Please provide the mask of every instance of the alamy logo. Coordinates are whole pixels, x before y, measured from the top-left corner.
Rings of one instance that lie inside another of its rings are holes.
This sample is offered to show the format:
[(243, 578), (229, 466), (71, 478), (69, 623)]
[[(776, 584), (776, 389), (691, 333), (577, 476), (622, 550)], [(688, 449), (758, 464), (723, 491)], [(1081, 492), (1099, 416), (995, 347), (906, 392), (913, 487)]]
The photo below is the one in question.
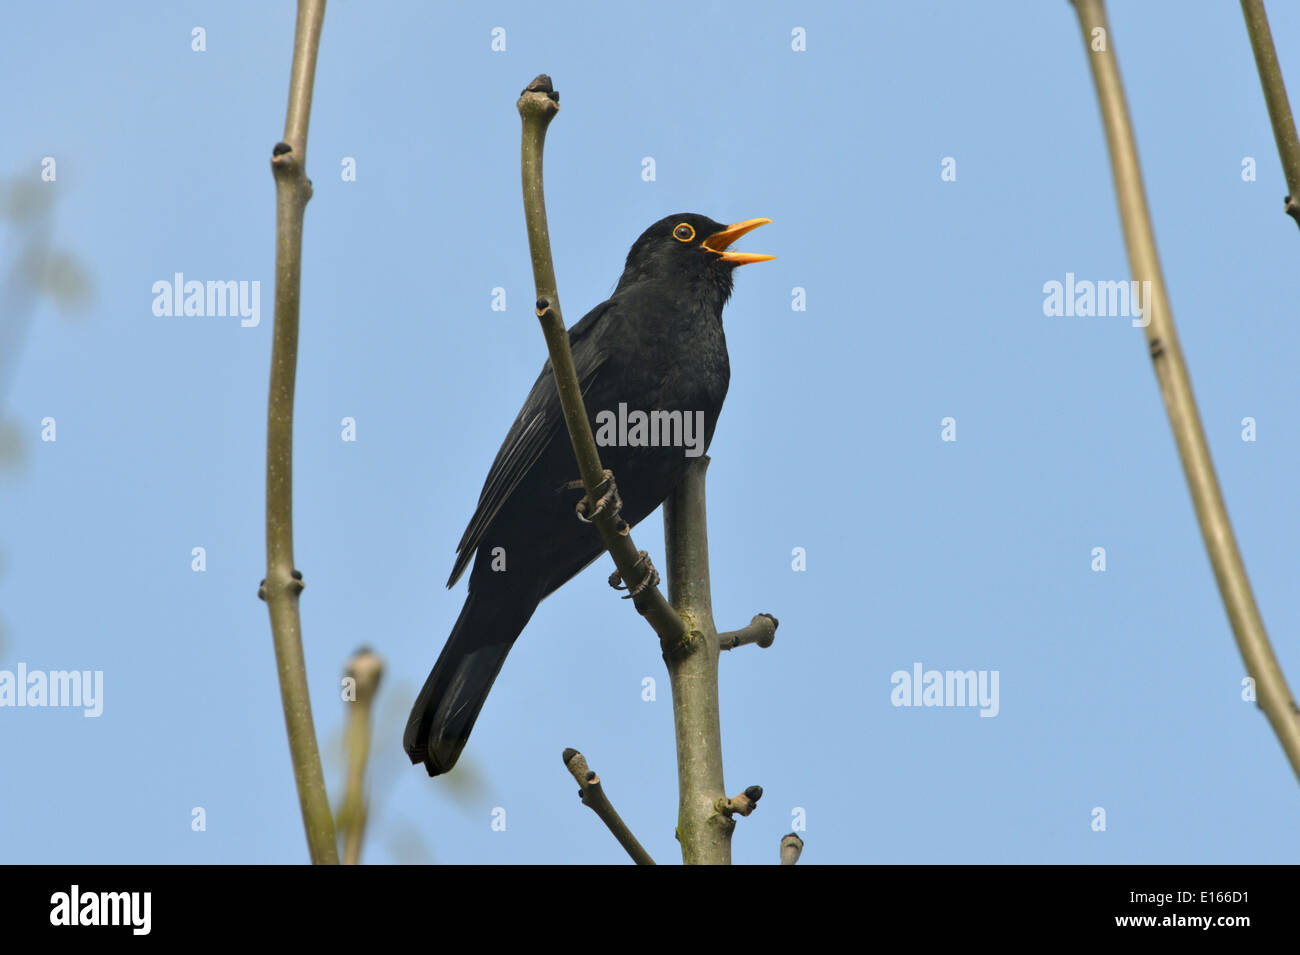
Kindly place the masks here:
[(241, 327), (255, 327), (260, 324), (260, 280), (212, 281), (184, 280), (183, 273), (175, 273), (172, 281), (160, 280), (153, 283), (152, 291), (155, 296), (152, 306), (153, 315), (160, 317), (241, 317)]
[(73, 884), (68, 892), (56, 892), (51, 897), (50, 924), (56, 926), (130, 926), (134, 935), (148, 935), (151, 930), (151, 892), (81, 892), (79, 885)]
[(1043, 315), (1050, 317), (1132, 317), (1131, 326), (1144, 327), (1150, 324), (1151, 281), (1106, 281), (1076, 280), (1073, 272), (1067, 272), (1064, 283), (1054, 280), (1046, 282), (1042, 288), (1044, 294)]
[(999, 671), (924, 670), (921, 662), (915, 662), (911, 672), (899, 670), (891, 674), (891, 703), (896, 707), (924, 706), (929, 707), (980, 707), (980, 717), (995, 717), (999, 711)]
[(597, 427), (595, 438), (599, 446), (648, 447), (684, 447), (686, 457), (699, 457), (704, 451), (705, 432), (704, 411), (629, 411), (626, 403), (619, 403), (617, 412), (602, 409), (594, 416)]
[(0, 707), (71, 707), (82, 708), (84, 717), (97, 719), (103, 712), (103, 671), (62, 671), (28, 670), (25, 663), (19, 662), (16, 671), (0, 669)]

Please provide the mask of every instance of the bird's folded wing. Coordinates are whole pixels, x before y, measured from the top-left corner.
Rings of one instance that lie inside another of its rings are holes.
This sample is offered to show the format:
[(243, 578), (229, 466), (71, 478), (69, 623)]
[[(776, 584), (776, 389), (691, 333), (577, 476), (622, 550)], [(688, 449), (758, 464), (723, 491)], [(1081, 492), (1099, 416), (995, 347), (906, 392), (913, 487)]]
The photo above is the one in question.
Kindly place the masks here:
[[(492, 465), (483, 487), (477, 507), (457, 547), (457, 558), (446, 586), (452, 587), (463, 573), (475, 554), (494, 518), (549, 445), (558, 438), (568, 443), (567, 431), (549, 359), (515, 420)], [(609, 356), (598, 344), (599, 335), (590, 334), (600, 317), (610, 310), (611, 302), (607, 301), (590, 312), (569, 330), (570, 343), (581, 391), (585, 395)]]

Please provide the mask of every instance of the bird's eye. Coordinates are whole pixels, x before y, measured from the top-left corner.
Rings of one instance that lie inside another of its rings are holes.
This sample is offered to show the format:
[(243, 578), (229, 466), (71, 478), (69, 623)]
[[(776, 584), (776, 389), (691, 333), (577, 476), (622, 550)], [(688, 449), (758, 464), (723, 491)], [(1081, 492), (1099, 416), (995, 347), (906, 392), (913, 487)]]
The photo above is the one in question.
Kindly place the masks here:
[(689, 223), (681, 223), (674, 228), (673, 237), (682, 242), (688, 242), (692, 241), (695, 235), (695, 230)]

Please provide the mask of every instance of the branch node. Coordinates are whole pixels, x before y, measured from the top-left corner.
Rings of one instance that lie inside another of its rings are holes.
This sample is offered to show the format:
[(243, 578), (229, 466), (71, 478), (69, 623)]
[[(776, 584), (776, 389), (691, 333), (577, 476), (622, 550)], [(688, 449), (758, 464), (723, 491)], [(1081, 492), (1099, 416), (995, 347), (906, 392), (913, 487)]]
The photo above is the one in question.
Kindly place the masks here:
[(670, 665), (679, 662), (689, 656), (704, 645), (705, 638), (703, 633), (697, 629), (690, 629), (683, 632), (671, 641), (661, 640), (661, 651), (666, 663)]
[(521, 92), (517, 107), (522, 116), (535, 113), (540, 119), (544, 128), (559, 110), (559, 93), (553, 87), (550, 77), (545, 74), (540, 74)]
[(521, 93), (521, 96), (528, 93), (543, 93), (554, 102), (558, 104), (559, 100), (559, 95), (558, 91), (554, 90), (552, 79), (549, 75), (543, 73), (538, 75)]
[(296, 156), (288, 143), (280, 142), (273, 147), (271, 161), (273, 172), (278, 175), (295, 172), (299, 167)]
[(799, 860), (804, 844), (803, 840), (795, 833), (789, 833), (782, 838), (780, 845), (780, 865), (795, 865)]
[(367, 645), (361, 645), (348, 662), (345, 673), (356, 682), (356, 696), (353, 702), (368, 705), (376, 694), (383, 675), (384, 661)]
[(765, 649), (773, 645), (779, 622), (775, 616), (767, 613), (759, 613), (753, 617), (748, 625), (740, 630), (726, 632), (719, 635), (719, 645), (721, 650), (730, 650), (751, 643)]
[(718, 799), (718, 811), (724, 815), (731, 817), (735, 815), (748, 816), (757, 808), (757, 804), (763, 793), (762, 787), (755, 785), (747, 788), (742, 794), (730, 799)]

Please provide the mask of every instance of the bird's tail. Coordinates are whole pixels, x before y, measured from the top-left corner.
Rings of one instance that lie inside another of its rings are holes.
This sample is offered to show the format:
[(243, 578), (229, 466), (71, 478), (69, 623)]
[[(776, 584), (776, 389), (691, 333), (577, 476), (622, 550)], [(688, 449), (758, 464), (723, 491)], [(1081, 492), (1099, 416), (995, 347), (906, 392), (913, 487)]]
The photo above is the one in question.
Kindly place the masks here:
[(536, 602), (513, 600), (471, 590), (447, 641), (413, 706), (404, 735), (404, 748), (413, 763), (424, 763), (431, 777), (450, 771), (457, 761), (490, 690), (513, 644), (536, 608)]

